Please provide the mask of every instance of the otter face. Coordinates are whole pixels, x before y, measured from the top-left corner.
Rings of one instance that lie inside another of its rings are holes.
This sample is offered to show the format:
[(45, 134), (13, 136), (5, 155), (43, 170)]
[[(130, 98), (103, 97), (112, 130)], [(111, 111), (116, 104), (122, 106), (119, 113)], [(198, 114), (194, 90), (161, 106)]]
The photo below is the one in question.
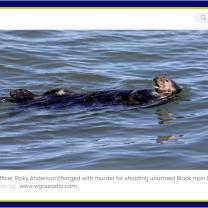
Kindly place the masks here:
[(181, 91), (180, 87), (173, 81), (164, 76), (158, 76), (153, 79), (154, 83), (154, 88), (156, 92), (164, 94), (170, 94), (177, 93)]

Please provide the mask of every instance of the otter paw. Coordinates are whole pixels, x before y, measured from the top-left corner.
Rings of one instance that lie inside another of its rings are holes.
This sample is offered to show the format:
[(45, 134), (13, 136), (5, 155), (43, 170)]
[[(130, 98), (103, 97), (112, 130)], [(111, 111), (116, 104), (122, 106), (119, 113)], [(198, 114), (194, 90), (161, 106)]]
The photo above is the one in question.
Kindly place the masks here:
[(11, 90), (10, 93), (11, 98), (15, 101), (19, 101), (19, 102), (23, 101), (22, 102), (26, 101), (33, 100), (35, 95), (29, 91), (25, 89), (18, 89), (14, 90)]

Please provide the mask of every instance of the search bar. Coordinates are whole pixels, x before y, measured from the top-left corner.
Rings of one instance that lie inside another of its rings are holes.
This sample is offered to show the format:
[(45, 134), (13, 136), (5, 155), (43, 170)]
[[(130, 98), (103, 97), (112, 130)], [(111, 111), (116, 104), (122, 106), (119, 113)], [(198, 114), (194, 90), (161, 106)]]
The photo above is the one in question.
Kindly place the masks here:
[(208, 23), (208, 12), (200, 12), (202, 13), (197, 13), (196, 18), (197, 22), (204, 23)]

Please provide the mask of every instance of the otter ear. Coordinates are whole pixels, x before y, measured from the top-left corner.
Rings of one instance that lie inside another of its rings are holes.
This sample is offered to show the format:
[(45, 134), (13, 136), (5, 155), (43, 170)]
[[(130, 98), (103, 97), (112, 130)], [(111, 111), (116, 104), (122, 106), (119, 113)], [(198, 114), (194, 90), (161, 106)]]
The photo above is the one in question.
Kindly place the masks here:
[(14, 101), (21, 102), (29, 101), (34, 99), (35, 95), (29, 91), (25, 89), (15, 89), (17, 90), (12, 90), (10, 91), (10, 95)]

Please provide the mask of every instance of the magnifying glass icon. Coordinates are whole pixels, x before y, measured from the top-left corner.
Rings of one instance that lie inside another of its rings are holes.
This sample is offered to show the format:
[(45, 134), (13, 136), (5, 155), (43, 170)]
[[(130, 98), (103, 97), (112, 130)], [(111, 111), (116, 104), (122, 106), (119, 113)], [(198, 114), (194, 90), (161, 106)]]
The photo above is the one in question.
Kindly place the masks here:
[(199, 22), (204, 23), (204, 22), (208, 22), (208, 13), (204, 12), (200, 13), (199, 12), (196, 16), (196, 20)]
[(201, 14), (200, 19), (203, 21), (207, 21), (207, 16), (205, 14)]

